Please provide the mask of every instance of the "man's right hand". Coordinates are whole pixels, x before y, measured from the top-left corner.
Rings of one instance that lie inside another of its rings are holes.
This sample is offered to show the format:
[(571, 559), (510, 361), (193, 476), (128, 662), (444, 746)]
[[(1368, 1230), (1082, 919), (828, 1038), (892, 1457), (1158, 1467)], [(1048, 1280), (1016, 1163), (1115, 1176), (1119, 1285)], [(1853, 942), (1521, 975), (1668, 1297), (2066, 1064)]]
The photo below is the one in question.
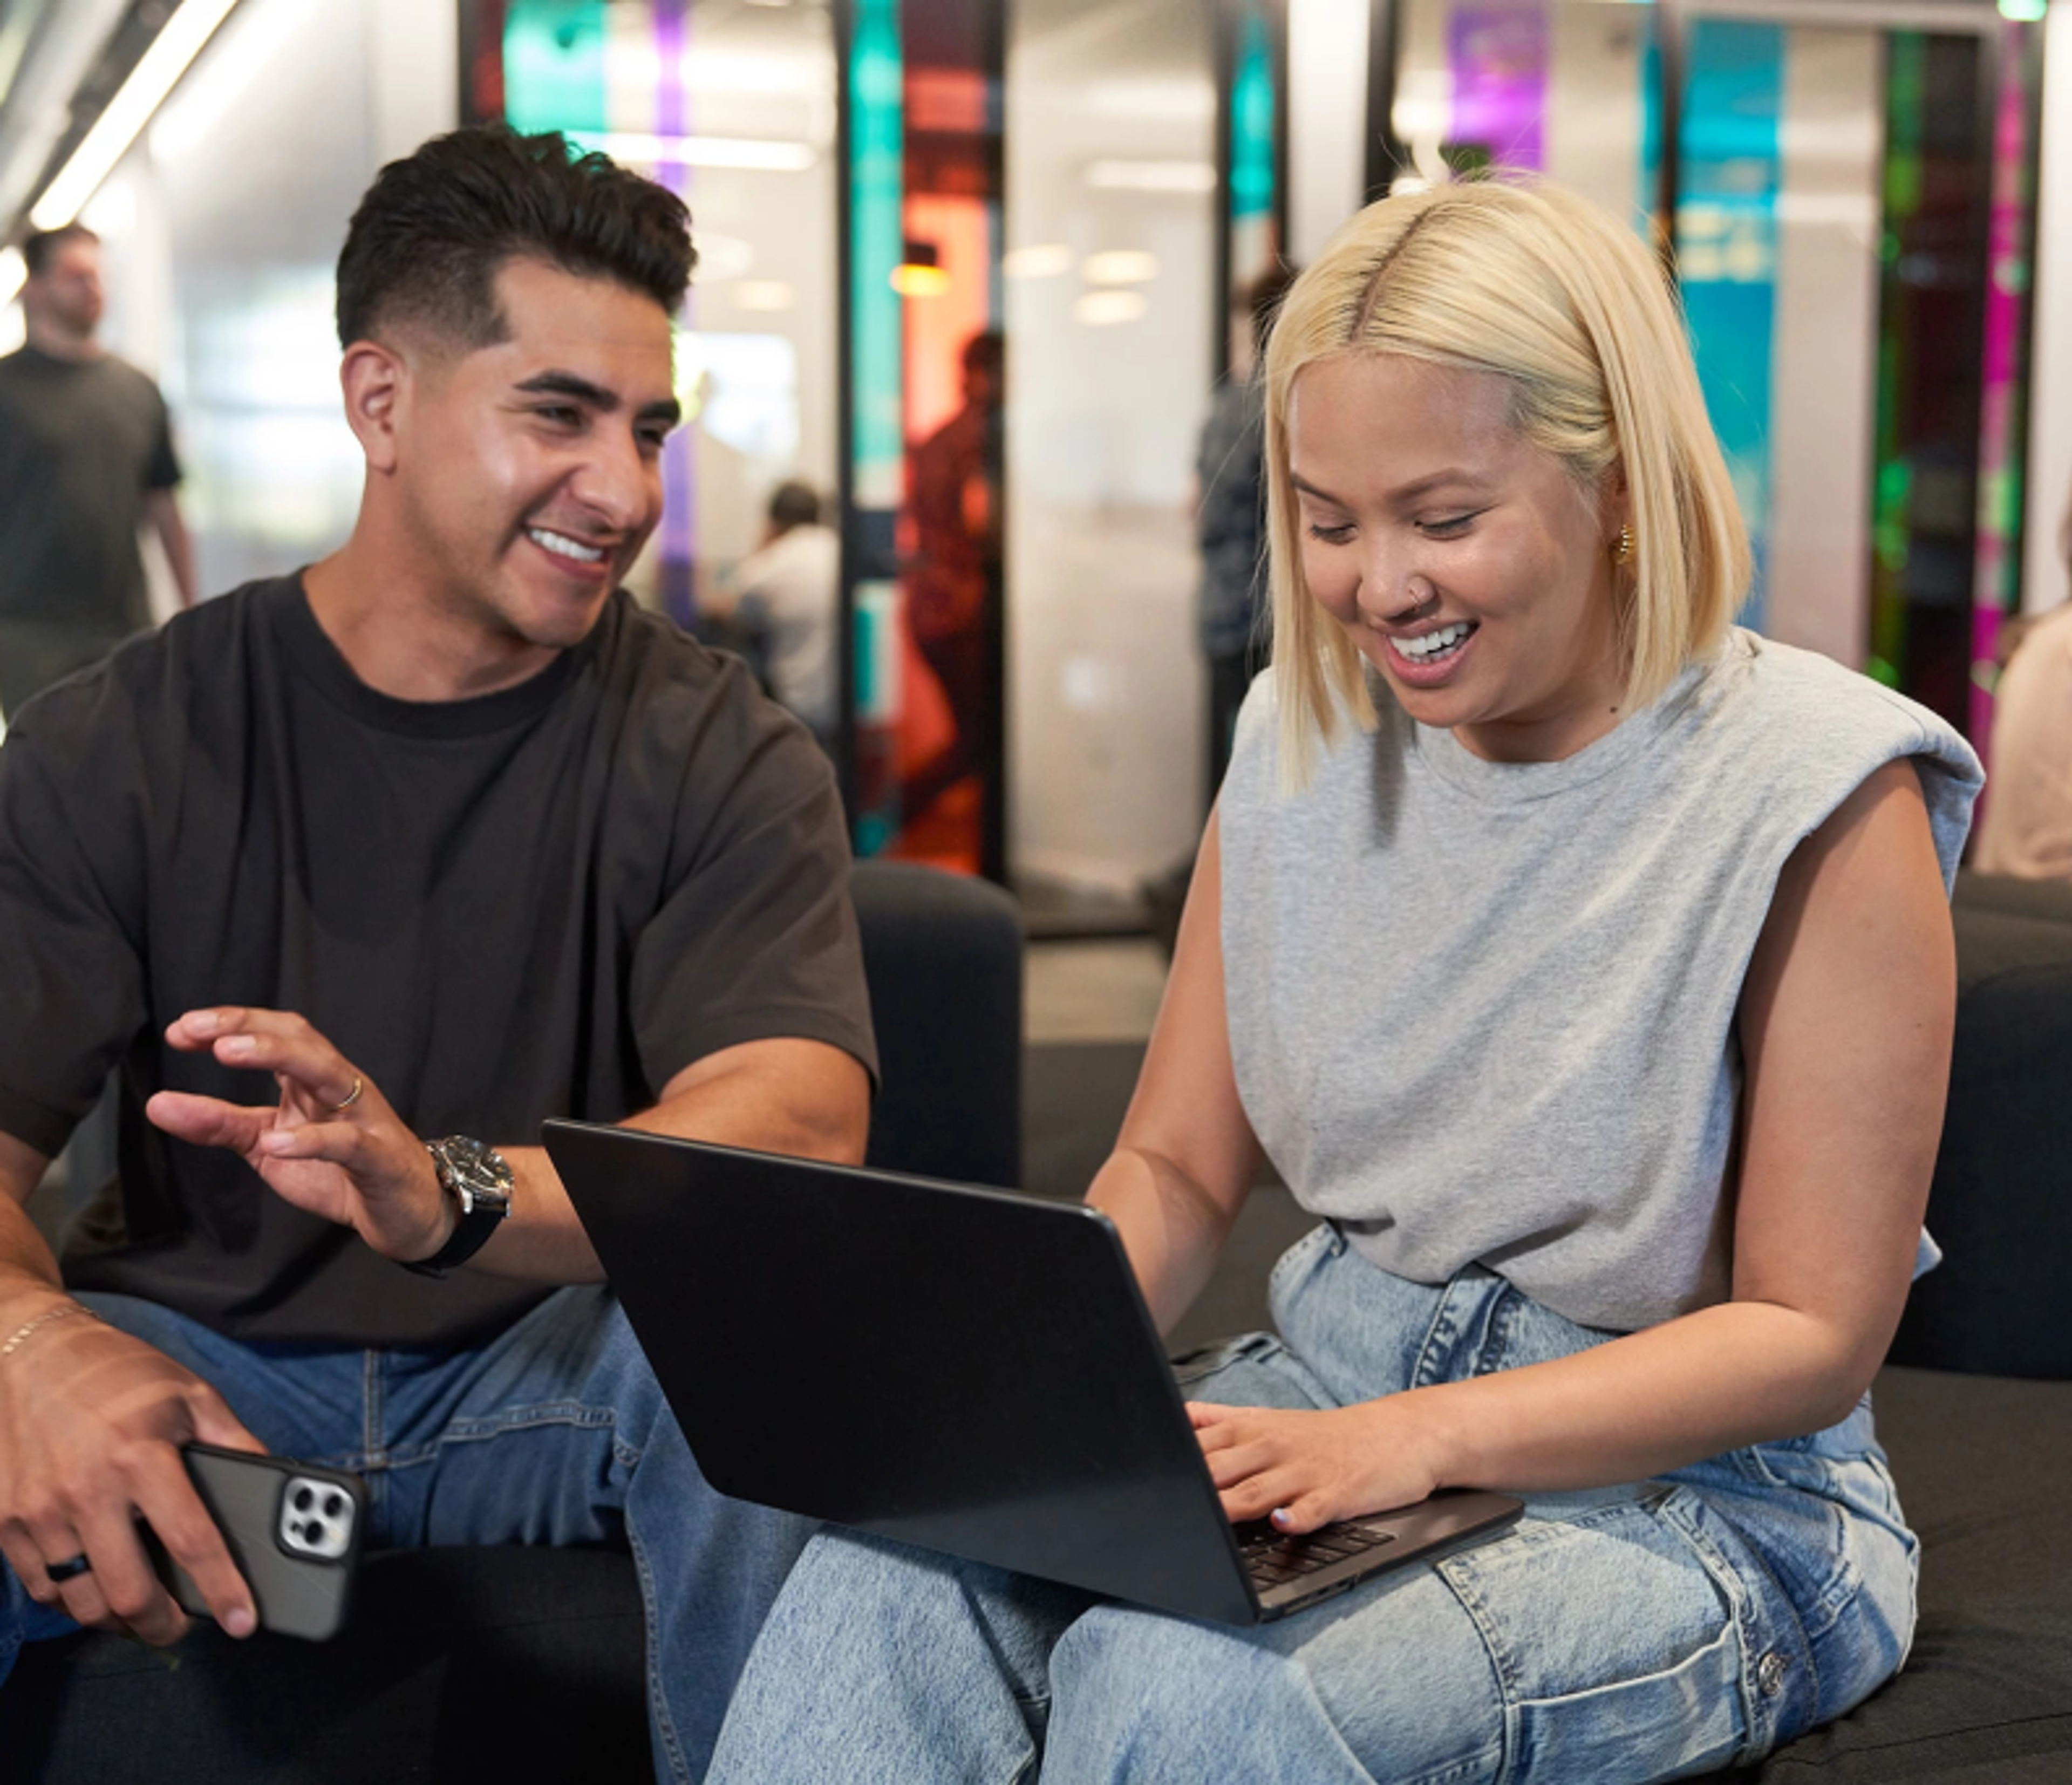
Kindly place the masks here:
[[(257, 1627), (253, 1599), (188, 1477), (179, 1447), (191, 1440), (261, 1454), (265, 1447), (241, 1425), (213, 1388), (154, 1347), (81, 1314), (56, 1320), (30, 1335), (15, 1354), (0, 1358), (0, 1549), (34, 1600), (60, 1606), (80, 1624), (122, 1630), (154, 1645), (173, 1643), (184, 1633), (189, 1622), (151, 1568), (134, 1522), (140, 1515), (196, 1584), (222, 1628), (239, 1637)], [(48, 1295), (7, 1298), (1, 1332), (9, 1332), (69, 1300), (54, 1289)], [(56, 1584), (47, 1566), (84, 1557), (87, 1569)]]

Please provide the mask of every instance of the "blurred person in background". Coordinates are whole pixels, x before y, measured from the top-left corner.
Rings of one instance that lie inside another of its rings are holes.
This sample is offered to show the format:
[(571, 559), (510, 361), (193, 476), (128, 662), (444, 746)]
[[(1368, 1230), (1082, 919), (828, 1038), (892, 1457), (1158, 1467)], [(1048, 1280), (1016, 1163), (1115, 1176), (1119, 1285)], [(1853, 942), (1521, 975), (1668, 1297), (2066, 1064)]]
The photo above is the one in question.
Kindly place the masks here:
[(96, 660), (151, 621), (138, 530), (147, 521), (162, 541), (183, 607), (196, 599), (192, 548), (173, 491), (180, 478), (165, 403), (150, 378), (102, 348), (97, 335), (105, 309), (100, 238), (81, 224), (31, 235), (23, 247), (28, 276), (22, 290), (27, 344), (0, 360), (0, 709), (10, 717), (39, 689)]
[(1268, 656), (1263, 469), (1263, 401), (1256, 372), (1278, 304), (1296, 276), (1296, 269), (1276, 264), (1236, 294), (1232, 312), (1248, 324), (1235, 332), (1236, 348), (1229, 375), (1216, 389), (1198, 448), (1197, 540), (1202, 561), (1196, 606), (1198, 635), (1209, 670), (1209, 775), (1205, 794), (1211, 804), (1228, 765), (1238, 713), (1254, 675)]
[[(2001, 629), (2001, 677), (1997, 686), (1992, 728), (1992, 775), (1971, 865), (1980, 871), (2033, 878), (2072, 878), (2072, 600), (2037, 615), (2013, 618)], [(2072, 499), (2069, 499), (2058, 535), (2062, 560), (2072, 576)]]
[(824, 749), (832, 755), (838, 700), (834, 651), (840, 557), (839, 535), (823, 521), (821, 496), (810, 484), (793, 479), (779, 484), (769, 500), (763, 542), (703, 604), (705, 615), (736, 627), (753, 651), (770, 691), (778, 701), (807, 723)]
[(997, 330), (975, 334), (961, 350), (962, 406), (913, 453), (911, 505), (916, 553), (908, 578), (908, 612), (915, 644), (939, 682), (949, 708), (954, 730), (948, 743), (906, 783), (902, 802), (909, 818), (919, 817), (944, 792), (982, 769), (989, 753), (983, 746), (1001, 719), (990, 674), (999, 623), (998, 598), (1005, 519), (1001, 502), (1005, 339)]

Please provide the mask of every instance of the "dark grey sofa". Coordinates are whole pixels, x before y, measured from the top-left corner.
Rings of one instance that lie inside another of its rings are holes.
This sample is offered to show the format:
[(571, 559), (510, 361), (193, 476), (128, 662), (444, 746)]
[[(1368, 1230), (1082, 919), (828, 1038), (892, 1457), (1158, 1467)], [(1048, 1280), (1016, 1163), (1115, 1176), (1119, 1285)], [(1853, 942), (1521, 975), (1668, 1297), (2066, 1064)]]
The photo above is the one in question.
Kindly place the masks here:
[[(1956, 899), (1961, 998), (1951, 1094), (1929, 1217), (1948, 1259), (1916, 1288), (1897, 1344), (1876, 1389), (1881, 1425), (1911, 1519), (1926, 1542), (1918, 1635), (1909, 1669), (1856, 1712), (1741, 1775), (1766, 1785), (2062, 1785), (2072, 1781), (2072, 1519), (2062, 1485), (2072, 1463), (2072, 1323), (2060, 1314), (2072, 1246), (2072, 891), (1964, 876)], [(372, 1558), (354, 1623), (339, 1643), (319, 1647), (259, 1639), (243, 1647), (199, 1630), (178, 1660), (98, 1636), (28, 1653), (0, 1704), (0, 1780), (286, 1781), (632, 1779), (647, 1777), (639, 1606), (623, 1558), (602, 1552), (431, 1551)], [(959, 996), (1013, 996), (1010, 979), (980, 975), (956, 952), (911, 980), (872, 960), (874, 998), (920, 1000), (881, 1027), (892, 1082), (898, 1034), (936, 1036)], [(958, 1088), (936, 1082), (908, 1099), (887, 1144), (923, 1151), (927, 1169), (974, 1177), (953, 1159)], [(924, 903), (943, 889), (920, 882), (886, 889), (906, 902), (894, 931), (931, 955), (931, 932), (952, 916)], [(1220, 1285), (1219, 1309), (1233, 1327), (1264, 1324), (1264, 1310)], [(1119, 1113), (1134, 1062), (1116, 1059), (1114, 1110)], [(1013, 1176), (1012, 1154), (991, 1162), (995, 1182)]]
[(2065, 1318), (2072, 1253), (2072, 888), (1963, 874), (1955, 898), (1960, 998), (1951, 1094), (1928, 1217), (1946, 1261), (1915, 1285), (1891, 1359), (1874, 1392), (1880, 1427), (1910, 1521), (1924, 1540), (1919, 1625), (1913, 1657), (1903, 1675), (1848, 1717), (1780, 1751), (1753, 1775), (1770, 1785), (1879, 1785), (1917, 1779), (1963, 1785), (2062, 1785), (2072, 1779), (2072, 1512), (2064, 1484), (2072, 1474), (2072, 1321)]

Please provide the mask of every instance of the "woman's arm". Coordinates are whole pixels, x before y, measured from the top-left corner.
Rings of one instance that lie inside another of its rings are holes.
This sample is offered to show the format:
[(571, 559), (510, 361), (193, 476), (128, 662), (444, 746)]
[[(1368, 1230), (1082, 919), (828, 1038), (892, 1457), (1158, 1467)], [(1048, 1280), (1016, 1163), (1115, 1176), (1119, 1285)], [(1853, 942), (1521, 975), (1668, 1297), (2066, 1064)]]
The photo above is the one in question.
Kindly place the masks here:
[(1882, 1361), (1906, 1300), (1941, 1126), (1954, 1026), (1955, 964), (1950, 918), (1918, 777), (1904, 760), (1875, 772), (1786, 864), (1744, 987), (1738, 1026), (1745, 1061), (1731, 1301), (1562, 1360), (1409, 1392), (1326, 1414), (1276, 1414), (1202, 1407), (1194, 1414), (1226, 1507), (1238, 1518), (1286, 1507), (1285, 1529), (1406, 1503), (1449, 1484), (1550, 1491), (1648, 1477), (1731, 1448), (1815, 1430), (1847, 1415)]
[(1182, 915), (1172, 967), (1145, 1063), (1113, 1153), (1097, 1174), (1087, 1199), (1116, 1224), (1159, 1329), (1170, 1331), (1202, 1289), (1253, 1181), (1262, 1157), (1238, 1097), (1228, 1041), (1221, 950), (1219, 824), (1213, 814), (1204, 834)]

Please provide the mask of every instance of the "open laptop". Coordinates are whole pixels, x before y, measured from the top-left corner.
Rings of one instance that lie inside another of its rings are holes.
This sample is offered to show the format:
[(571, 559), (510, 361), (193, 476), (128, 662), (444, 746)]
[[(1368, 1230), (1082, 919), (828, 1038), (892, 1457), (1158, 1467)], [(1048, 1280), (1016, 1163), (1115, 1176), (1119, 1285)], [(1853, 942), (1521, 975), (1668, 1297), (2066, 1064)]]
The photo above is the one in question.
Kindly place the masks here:
[(1176, 1613), (1238, 1625), (1273, 1619), (1333, 1595), (1371, 1574), (1500, 1529), (1519, 1516), (1521, 1502), (1495, 1493), (1454, 1493), (1295, 1539), (1264, 1526), (1234, 1528), (1223, 1513), (1152, 1321), (1112, 1224), (1096, 1210), (1021, 1195), (693, 1143), (624, 1129), (552, 1121), (543, 1140), (704, 1474), (719, 1492)]

